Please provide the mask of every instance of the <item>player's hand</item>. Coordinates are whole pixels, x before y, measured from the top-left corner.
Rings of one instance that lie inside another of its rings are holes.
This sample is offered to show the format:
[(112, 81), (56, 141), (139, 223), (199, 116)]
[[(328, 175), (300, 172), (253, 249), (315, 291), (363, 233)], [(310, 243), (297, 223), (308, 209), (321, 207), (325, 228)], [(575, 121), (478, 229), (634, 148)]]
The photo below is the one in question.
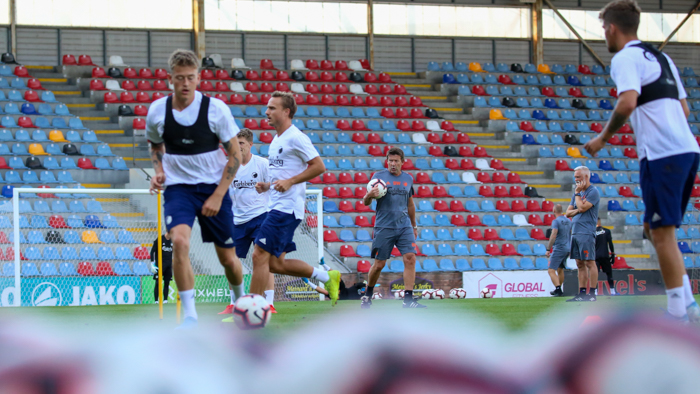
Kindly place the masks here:
[(584, 145), (585, 150), (593, 157), (597, 157), (597, 153), (604, 147), (606, 143), (603, 139), (602, 134), (597, 137), (591, 140)]
[(150, 180), (150, 193), (153, 194), (157, 191), (162, 190), (163, 190), (163, 186), (166, 178), (164, 172), (156, 172), (156, 173)]
[(377, 185), (375, 185), (367, 194), (370, 198), (375, 199), (378, 197), (379, 197), (380, 192), (379, 190), (379, 186)]
[(155, 262), (151, 262), (150, 269), (151, 273), (155, 275), (156, 274), (158, 273), (158, 267), (156, 263)]
[[(576, 185), (575, 192), (578, 193), (582, 192), (582, 191), (586, 190), (585, 183), (586, 182), (577, 182)], [(583, 196), (582, 197), (583, 199)]]
[(257, 193), (261, 194), (268, 191), (270, 188), (270, 183), (264, 182), (257, 182), (255, 186), (255, 189)]
[(546, 256), (548, 258), (550, 257), (551, 253), (550, 251), (546, 251), (545, 257)]
[(416, 228), (413, 229), (414, 235), (414, 239), (417, 239), (418, 237), (418, 229)]
[(202, 208), (202, 214), (207, 217), (211, 217), (217, 215), (221, 207), (223, 197), (212, 194), (205, 202)]
[(281, 193), (283, 193), (289, 190), (293, 185), (292, 181), (289, 179), (285, 179), (287, 180), (276, 180), (272, 185), (274, 189), (275, 190)]

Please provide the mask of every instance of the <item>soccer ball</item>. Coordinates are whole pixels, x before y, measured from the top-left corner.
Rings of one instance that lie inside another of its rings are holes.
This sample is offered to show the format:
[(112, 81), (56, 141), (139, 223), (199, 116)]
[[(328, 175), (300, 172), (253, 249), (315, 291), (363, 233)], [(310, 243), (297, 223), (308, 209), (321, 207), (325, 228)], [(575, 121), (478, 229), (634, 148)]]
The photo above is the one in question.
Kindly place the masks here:
[(367, 190), (368, 192), (372, 190), (374, 186), (379, 186), (379, 196), (376, 198), (380, 198), (386, 195), (387, 191), (387, 187), (386, 182), (380, 179), (372, 179), (367, 185)]
[(462, 288), (452, 288), (449, 293), (449, 297), (452, 299), (462, 299), (466, 298), (467, 293), (465, 292), (467, 291)]
[(235, 324), (241, 329), (247, 330), (252, 329), (259, 329), (265, 327), (269, 321), (271, 316), (271, 310), (270, 306), (263, 296), (254, 294), (250, 294), (241, 297), (236, 300), (233, 310), (233, 316)]
[(395, 299), (403, 299), (405, 295), (405, 290), (399, 290), (395, 292), (394, 291), (394, 295)]
[(430, 289), (422, 292), (422, 298), (425, 299), (431, 299), (435, 298), (435, 290)]
[(382, 299), (382, 295), (379, 293), (373, 293), (372, 298), (374, 300), (378, 299)]
[(489, 288), (485, 288), (481, 290), (480, 294), (480, 298), (492, 298), (493, 296), (493, 294)]
[(438, 289), (434, 291), (433, 296), (434, 299), (444, 299), (446, 296), (444, 290), (440, 289)]

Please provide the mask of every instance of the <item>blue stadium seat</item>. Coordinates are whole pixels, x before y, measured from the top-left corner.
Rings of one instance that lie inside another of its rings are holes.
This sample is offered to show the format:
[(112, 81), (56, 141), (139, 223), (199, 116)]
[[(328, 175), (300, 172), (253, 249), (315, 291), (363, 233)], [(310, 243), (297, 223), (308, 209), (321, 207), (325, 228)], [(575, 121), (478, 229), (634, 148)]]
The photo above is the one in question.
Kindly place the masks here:
[(692, 253), (692, 251), (689, 246), (686, 242), (678, 242), (678, 246), (680, 251), (684, 254), (688, 253)]
[(342, 227), (357, 227), (359, 226), (355, 225), (353, 219), (348, 215), (341, 215), (338, 222)]
[(356, 253), (357, 254), (362, 257), (371, 257), (371, 250), (369, 245), (366, 245), (362, 244), (357, 246)]
[(511, 241), (516, 239), (511, 229), (501, 229), (499, 233), (499, 237), (505, 240), (507, 240)]
[[(119, 243), (136, 243), (136, 241), (133, 236), (133, 235), (130, 231), (126, 230), (120, 230), (117, 234), (117, 238)], [(104, 221), (105, 225), (108, 223), (108, 218), (107, 220), (106, 216)]]
[(444, 229), (439, 229), (437, 232), (437, 239), (443, 241), (449, 241), (453, 240), (452, 236), (449, 231), (449, 230), (442, 228)]
[(524, 257), (520, 259), (520, 269), (525, 270), (534, 270), (535, 266), (531, 258)]
[(503, 270), (504, 268), (502, 263), (500, 259), (496, 258), (489, 258), (488, 261), (488, 269), (491, 270)]
[(487, 270), (488, 268), (485, 261), (484, 260), (480, 258), (476, 258), (471, 261), (472, 270)]
[(537, 269), (545, 270), (548, 269), (548, 260), (545, 258), (539, 257), (541, 258), (536, 258), (535, 263), (536, 270)]
[(128, 263), (121, 261), (114, 263), (114, 267), (113, 269), (115, 273), (119, 276), (127, 276), (134, 275)]
[(469, 271), (472, 269), (467, 260), (465, 259), (457, 259), (455, 262), (455, 267), (457, 271)]
[(488, 256), (488, 255), (481, 244), (472, 244), (470, 247), (470, 255), (477, 256)]
[(455, 244), (454, 252), (456, 256), (465, 256), (470, 254), (469, 252), (469, 248), (464, 244), (459, 243), (461, 244)]
[(21, 276), (24, 277), (35, 276), (39, 276), (41, 275), (35, 263), (31, 262), (26, 262), (28, 263), (23, 263), (21, 267)]
[(438, 245), (438, 254), (442, 256), (450, 256), (455, 255), (450, 245), (445, 243)]
[(640, 223), (640, 222), (636, 215), (630, 214), (629, 214), (625, 216), (625, 225), (640, 225), (643, 223)]
[(15, 273), (14, 270), (14, 263), (12, 262), (8, 262), (3, 265), (3, 269), (1, 274), (0, 275), (0, 276), (7, 277), (14, 277)]
[(524, 256), (529, 256), (533, 255), (533, 253), (529, 245), (527, 244), (518, 244), (517, 251), (520, 254)]
[(422, 262), (422, 267), (425, 272), (433, 272), (440, 271), (440, 269), (435, 261), (431, 259), (427, 259)]
[(418, 240), (423, 241), (433, 241), (437, 240), (437, 239), (432, 229), (422, 229), (420, 233), (419, 234)]
[[(111, 260), (115, 259), (115, 257), (113, 251), (110, 247), (103, 246), (98, 248), (98, 252), (97, 253), (98, 259), (103, 260)], [(82, 256), (82, 249), (81, 250), (81, 258)], [(83, 248), (84, 249), (88, 248), (86, 247), (87, 248)]]
[(509, 270), (520, 270), (520, 267), (515, 259), (508, 257), (510, 258), (505, 258), (503, 262), (504, 268), (504, 269)]
[(148, 276), (152, 275), (147, 265), (144, 261), (135, 261), (133, 265), (133, 269), (134, 275), (141, 276)]

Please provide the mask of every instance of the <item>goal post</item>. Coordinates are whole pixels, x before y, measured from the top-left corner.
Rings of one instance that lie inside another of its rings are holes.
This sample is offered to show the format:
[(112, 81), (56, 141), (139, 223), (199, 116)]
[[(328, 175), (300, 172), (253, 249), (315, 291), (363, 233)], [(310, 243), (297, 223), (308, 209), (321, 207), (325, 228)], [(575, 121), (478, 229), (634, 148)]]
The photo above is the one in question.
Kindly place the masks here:
[[(155, 296), (163, 294), (161, 280), (155, 279), (151, 269), (150, 251), (159, 236), (164, 236), (165, 224), (162, 212), (161, 194), (152, 195), (147, 189), (107, 189), (59, 188), (13, 188), (13, 200), (0, 202), (0, 307), (15, 306), (68, 306), (155, 303)], [(195, 302), (226, 302), (230, 300), (228, 284), (212, 243), (202, 243), (199, 224), (195, 219), (190, 244), (190, 258), (195, 275)], [(306, 193), (305, 216), (294, 235), (297, 251), (289, 253), (289, 257), (303, 260), (315, 267), (324, 256), (323, 233), (323, 203), (322, 190), (308, 189)], [(320, 296), (299, 278), (275, 275), (275, 300), (319, 300)], [(243, 261), (244, 281), (247, 292), (252, 272), (252, 248)], [(172, 279), (164, 300), (177, 302), (177, 286)], [(159, 255), (155, 264), (161, 266), (163, 257)]]

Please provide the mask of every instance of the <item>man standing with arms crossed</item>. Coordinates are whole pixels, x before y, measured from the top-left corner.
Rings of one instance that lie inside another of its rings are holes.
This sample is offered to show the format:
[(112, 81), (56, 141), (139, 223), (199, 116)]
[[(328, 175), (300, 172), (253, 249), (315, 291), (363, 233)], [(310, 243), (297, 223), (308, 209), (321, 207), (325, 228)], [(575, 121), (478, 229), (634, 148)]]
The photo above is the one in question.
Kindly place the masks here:
[(291, 123), (297, 107), (294, 97), (291, 93), (275, 91), (267, 105), (266, 115), (271, 126), (275, 128), (276, 132), (269, 150), (270, 197), (269, 210), (258, 231), (253, 254), (253, 273), (249, 293), (262, 295), (269, 285), (270, 272), (304, 278), (312, 278), (324, 283), (333, 306), (337, 303), (341, 273), (335, 270), (327, 271), (321, 268), (314, 268), (302, 260), (294, 259), (285, 259), (286, 254), (296, 250), (296, 245), (293, 241), (294, 232), (304, 217), (306, 181), (324, 173), (325, 167), (316, 150), (308, 137)]
[(404, 279), (405, 293), (403, 303), (403, 308), (425, 308), (426, 306), (418, 303), (413, 297), (413, 290), (415, 282), (416, 247), (417, 227), (415, 216), (415, 206), (413, 200), (413, 179), (408, 173), (403, 173), (401, 169), (404, 162), (404, 153), (401, 149), (394, 147), (387, 152), (387, 169), (375, 173), (371, 178), (383, 180), (386, 184), (388, 190), (385, 196), (378, 198), (380, 192), (378, 186), (373, 187), (364, 197), (363, 204), (370, 207), (373, 199), (377, 199), (375, 228), (372, 246), (372, 257), (375, 261), (369, 272), (368, 283), (366, 293), (361, 299), (361, 309), (367, 309), (371, 307), (374, 287), (378, 280), (381, 272), (395, 245), (403, 256), (404, 268)]
[(611, 63), (611, 76), (617, 86), (618, 100), (609, 121), (599, 136), (585, 145), (585, 149), (592, 155), (596, 155), (629, 118), (635, 133), (640, 164), (640, 180), (643, 199), (645, 203), (644, 230), (656, 250), (667, 293), (667, 314), (680, 321), (700, 322), (700, 308), (694, 298), (675, 235), (675, 228), (680, 226), (692, 189), (700, 157), (700, 150), (690, 131), (687, 121), (689, 111), (684, 88), (676, 67), (671, 59), (651, 45), (641, 42), (637, 36), (641, 10), (633, 0), (619, 0), (610, 3), (600, 12), (599, 17), (603, 24), (608, 51), (615, 54)]
[[(233, 204), (234, 236), (234, 245), (236, 257), (241, 265), (240, 261), (245, 259), (261, 225), (267, 215), (270, 182), (268, 172), (269, 163), (267, 159), (252, 154), (253, 134), (250, 129), (244, 128), (237, 135), (242, 157), (242, 163), (230, 187), (230, 194)], [(235, 300), (244, 294), (243, 283), (231, 290), (231, 302), (221, 314), (232, 314)], [(274, 275), (270, 273), (270, 283), (265, 291), (265, 297), (271, 308), (272, 313), (277, 313), (273, 306), (274, 298)], [(226, 322), (233, 322), (233, 317), (222, 320)]]
[[(232, 205), (228, 190), (240, 165), (241, 156), (236, 135), (239, 131), (227, 105), (218, 99), (206, 97), (196, 90), (199, 80), (199, 58), (190, 50), (175, 50), (168, 59), (171, 72), (167, 78), (174, 87), (173, 95), (159, 99), (152, 103), (149, 109), (146, 122), (147, 133), (155, 175), (151, 180), (151, 191), (166, 189), (164, 193), (164, 210), (166, 229), (170, 236), (173, 246), (173, 270), (183, 308), (184, 320), (179, 328), (188, 329), (196, 326), (198, 317), (195, 307), (194, 284), (194, 274), (189, 256), (190, 237), (195, 218), (200, 222), (202, 242), (213, 242), (219, 259), (230, 285), (235, 287), (243, 283), (242, 268), (234, 255)], [(228, 158), (219, 148), (220, 140), (228, 154)]]
[(570, 250), (570, 243), (572, 222), (564, 216), (562, 204), (555, 204), (553, 211), (556, 218), (552, 223), (552, 229), (547, 249), (546, 255), (549, 259), (549, 263), (548, 272), (555, 287), (554, 291), (549, 293), (556, 297), (564, 296), (561, 288), (564, 282), (564, 271)]
[[(600, 198), (598, 190), (590, 184), (590, 170), (583, 165), (574, 170), (576, 188), (570, 204), (567, 209), (566, 217), (573, 218), (570, 255), (576, 261), (578, 269), (579, 293), (566, 302), (596, 301), (596, 293), (598, 273), (595, 261), (595, 228), (597, 220)], [(590, 292), (586, 293), (590, 282)]]
[(616, 295), (613, 277), (612, 265), (615, 255), (612, 239), (611, 231), (603, 227), (600, 216), (597, 221), (596, 234), (596, 264), (599, 270), (601, 270), (606, 273), (610, 290), (610, 295)]

